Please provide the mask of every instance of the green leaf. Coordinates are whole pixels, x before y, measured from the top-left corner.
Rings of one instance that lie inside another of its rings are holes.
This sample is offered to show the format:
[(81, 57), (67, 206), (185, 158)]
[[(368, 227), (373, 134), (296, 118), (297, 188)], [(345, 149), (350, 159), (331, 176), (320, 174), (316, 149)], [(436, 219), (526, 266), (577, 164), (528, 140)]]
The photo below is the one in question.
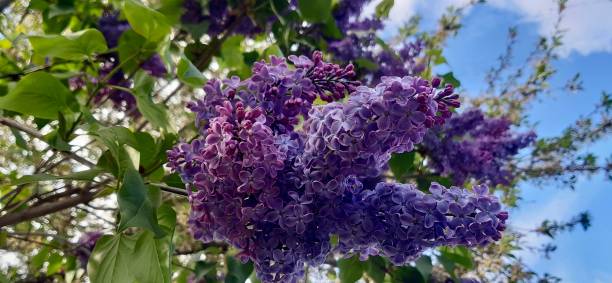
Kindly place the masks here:
[(415, 262), (417, 268), (423, 277), (423, 278), (428, 279), (431, 274), (433, 266), (432, 265), (431, 257), (423, 255)]
[(172, 129), (165, 107), (161, 104), (157, 104), (153, 102), (151, 95), (153, 88), (154, 80), (144, 72), (139, 72), (136, 76), (135, 81), (134, 94), (136, 98), (138, 109), (147, 120), (154, 126), (167, 131)]
[(87, 268), (89, 278), (93, 283), (152, 282), (171, 282), (171, 261), (173, 252), (172, 237), (176, 223), (176, 215), (171, 206), (165, 204), (160, 207), (159, 214), (159, 222), (166, 234), (164, 238), (156, 239), (153, 233), (146, 231), (140, 231), (132, 235), (119, 234), (114, 236), (106, 235), (99, 239), (90, 257)]
[(51, 275), (56, 273), (61, 270), (63, 261), (63, 256), (56, 252), (53, 252), (48, 259), (47, 274)]
[(158, 42), (165, 38), (171, 32), (171, 27), (168, 22), (168, 19), (162, 14), (150, 8), (135, 0), (128, 0), (124, 2), (123, 11), (130, 25), (134, 31), (143, 36), (148, 40), (154, 42)]
[(249, 277), (253, 271), (254, 267), (253, 268), (253, 263), (249, 261), (245, 265), (233, 257), (231, 256), (226, 256), (227, 275), (224, 282), (227, 283), (242, 283), (246, 281)]
[(457, 79), (455, 77), (453, 72), (449, 72), (440, 76), (443, 80), (445, 84), (447, 83), (452, 85), (456, 88), (461, 86), (461, 82)]
[(185, 30), (191, 34), (192, 38), (198, 39), (202, 37), (208, 30), (210, 23), (207, 21), (202, 21), (202, 22), (195, 24), (191, 24), (181, 23), (181, 27)]
[(399, 180), (403, 176), (414, 168), (415, 152), (405, 152), (398, 154), (393, 154), (389, 162), (389, 166), (395, 178)]
[(135, 168), (133, 169), (139, 168), (140, 164), (140, 152), (132, 147), (128, 145), (123, 145), (120, 152), (121, 152), (119, 160), (119, 164), (123, 166), (125, 168)]
[(118, 282), (133, 282), (135, 278), (131, 273), (134, 260), (133, 256), (135, 243), (139, 235), (142, 236), (144, 234), (138, 234), (130, 236), (120, 234), (114, 236), (104, 235), (98, 240), (88, 262), (87, 268), (90, 279), (93, 283)]
[(472, 256), (470, 250), (464, 247), (458, 246), (460, 247), (448, 248), (446, 247), (440, 248), (441, 253), (440, 260), (444, 259), (453, 262), (462, 266), (468, 269), (470, 269), (474, 267)]
[(326, 22), (323, 29), (323, 34), (329, 37), (336, 39), (342, 39), (343, 37), (341, 30), (339, 29), (335, 20), (333, 17), (329, 17)]
[(15, 138), (15, 142), (17, 146), (25, 150), (29, 150), (29, 148), (25, 140), (20, 132), (14, 128), (11, 127), (10, 130), (14, 136)]
[(199, 88), (203, 86), (206, 82), (206, 78), (204, 76), (197, 68), (187, 57), (183, 55), (180, 59), (177, 66), (177, 76), (179, 80), (191, 86), (191, 87), (195, 87)]
[(449, 187), (453, 185), (453, 183), (449, 177), (431, 175), (428, 175), (424, 176), (419, 176), (416, 178), (416, 182), (418, 186), (418, 188), (422, 190), (423, 191), (427, 191), (431, 185), (432, 182), (436, 182), (446, 187)]
[(243, 53), (244, 62), (249, 66), (252, 66), (259, 58), (260, 57), (258, 52), (256, 51), (249, 51), (251, 52), (247, 52)]
[(173, 25), (179, 22), (182, 14), (183, 14), (183, 0), (159, 0), (161, 6), (157, 10), (167, 18), (169, 24)]
[(403, 283), (407, 282), (414, 283), (425, 283), (425, 281), (419, 270), (411, 266), (404, 266), (398, 268), (392, 273), (391, 274), (392, 282), (395, 283)]
[(70, 151), (71, 149), (70, 145), (66, 142), (58, 132), (59, 131), (55, 130), (44, 136), (44, 140), (52, 147), (55, 149), (62, 151)]
[(20, 69), (17, 64), (13, 61), (13, 59), (8, 56), (3, 52), (0, 52), (0, 75), (19, 73)]
[(471, 253), (467, 248), (463, 247), (456, 247), (452, 248), (446, 247), (440, 247), (440, 254), (437, 258), (444, 268), (451, 276), (456, 277), (455, 269), (459, 265), (468, 270), (473, 268), (473, 263)]
[(385, 276), (386, 272), (386, 260), (379, 256), (373, 256), (368, 259), (366, 269), (365, 271), (372, 280), (376, 283), (383, 283), (384, 281)]
[(104, 172), (103, 170), (96, 168), (88, 170), (73, 173), (68, 175), (61, 176), (57, 176), (48, 174), (37, 174), (24, 176), (15, 181), (10, 184), (12, 185), (20, 185), (24, 184), (44, 181), (57, 180), (76, 180), (91, 181), (97, 176)]
[(217, 264), (215, 261), (209, 260), (207, 261), (197, 261), (195, 264), (195, 270), (194, 274), (196, 279), (206, 279), (205, 277), (210, 274), (213, 276), (216, 276), (216, 272)]
[(283, 56), (283, 53), (279, 46), (275, 44), (272, 45), (265, 49), (261, 57), (262, 58), (267, 60), (271, 55), (279, 56)]
[(383, 19), (388, 18), (390, 12), (394, 4), (394, 0), (383, 0), (376, 6), (375, 11), (376, 16), (380, 19)]
[(70, 23), (74, 10), (74, 8), (69, 6), (64, 8), (64, 5), (59, 5), (59, 3), (50, 5), (48, 9), (43, 12), (43, 17), (42, 21), (43, 25), (43, 30), (47, 33), (61, 33)]
[[(131, 131), (123, 127), (106, 127), (98, 130), (92, 134), (95, 138), (107, 146), (110, 153), (114, 160), (118, 170), (117, 177), (122, 176), (123, 172), (128, 169), (138, 169), (139, 159), (133, 149), (139, 149), (139, 144)], [(101, 166), (104, 168), (111, 168), (114, 166)], [(111, 164), (105, 163), (107, 165)]]
[(38, 270), (42, 269), (44, 262), (46, 262), (50, 254), (50, 248), (46, 246), (43, 246), (38, 252), (37, 254), (33, 256), (30, 260), (30, 264), (34, 270)]
[(139, 227), (147, 229), (154, 232), (157, 237), (161, 237), (166, 234), (160, 227), (157, 221), (157, 214), (154, 205), (148, 195), (146, 187), (142, 178), (135, 169), (128, 169), (125, 174), (122, 186), (118, 193), (118, 200), (121, 216), (120, 223), (118, 228), (119, 232), (123, 231), (129, 227)]
[(60, 81), (48, 73), (44, 72), (34, 72), (22, 78), (17, 84), (6, 96), (0, 97), (0, 108), (17, 112), (35, 117), (54, 120), (58, 118), (58, 113), (68, 109), (68, 102), (71, 98), (71, 93)]
[(299, 11), (302, 17), (307, 21), (314, 23), (325, 23), (331, 16), (332, 4), (332, 0), (298, 0), (298, 5)]
[(131, 29), (124, 32), (121, 36), (117, 48), (122, 68), (126, 73), (130, 73), (139, 68), (139, 64), (153, 55), (156, 50), (157, 46), (155, 43), (147, 41), (148, 40)]
[(65, 35), (52, 35), (30, 36), (29, 40), (36, 54), (43, 57), (49, 57), (60, 58), (68, 60), (82, 60), (94, 54), (106, 51), (107, 49), (107, 44), (101, 32), (95, 29), (85, 29), (73, 34)]
[(234, 69), (239, 69), (245, 65), (244, 60), (241, 49), (241, 44), (245, 37), (241, 35), (233, 35), (223, 42), (221, 49), (221, 56), (229, 68)]
[(360, 261), (357, 256), (353, 256), (353, 257), (345, 259), (338, 260), (338, 267), (340, 271), (339, 277), (341, 283), (354, 283), (362, 277), (364, 270), (364, 263)]
[(434, 48), (435, 49), (430, 49), (426, 51), (426, 55), (429, 56), (430, 56), (431, 60), (434, 64), (435, 65), (440, 65), (446, 63), (448, 63), (447, 62), (446, 58), (442, 55), (443, 51), (442, 49), (438, 49)]
[(137, 132), (133, 134), (138, 144), (137, 150), (138, 149), (140, 153), (140, 163), (142, 167), (147, 168), (156, 161), (159, 147), (155, 142), (153, 138), (149, 133), (145, 132)]
[(378, 64), (366, 58), (358, 58), (355, 60), (355, 64), (360, 68), (363, 68), (369, 71), (374, 71), (378, 69)]
[[(172, 239), (176, 224), (176, 214), (170, 205), (166, 203), (159, 208), (158, 219), (159, 224), (166, 235), (162, 238), (156, 239), (154, 234), (149, 232), (143, 232), (146, 236), (146, 240), (138, 240), (134, 251), (143, 253), (141, 257), (145, 260), (150, 258), (151, 262), (151, 267), (136, 270), (135, 275), (139, 282), (171, 282), (171, 264), (174, 251), (172, 243)], [(151, 274), (150, 270), (151, 268), (155, 269), (159, 266), (163, 280), (160, 280), (160, 276), (156, 274)]]
[(178, 174), (176, 173), (172, 173), (174, 174), (170, 174), (163, 177), (162, 181), (168, 185), (174, 187), (181, 188), (185, 189), (185, 186), (182, 180)]

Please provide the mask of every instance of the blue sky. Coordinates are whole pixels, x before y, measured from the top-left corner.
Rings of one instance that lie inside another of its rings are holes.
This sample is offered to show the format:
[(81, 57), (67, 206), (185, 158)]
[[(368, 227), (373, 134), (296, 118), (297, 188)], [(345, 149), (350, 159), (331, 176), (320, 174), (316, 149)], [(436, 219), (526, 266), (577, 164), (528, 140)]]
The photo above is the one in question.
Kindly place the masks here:
[[(559, 247), (549, 260), (528, 251), (520, 254), (529, 265), (539, 272), (548, 272), (563, 278), (565, 282), (612, 282), (612, 240), (612, 222), (610, 218), (612, 211), (612, 188), (603, 176), (596, 176), (590, 179), (581, 178), (574, 192), (557, 183), (552, 183), (540, 188), (528, 183), (520, 184), (522, 191), (522, 199), (518, 210), (513, 211), (512, 226), (523, 229), (530, 229), (547, 219), (561, 220), (568, 219), (583, 210), (588, 210), (593, 216), (593, 227), (584, 233), (579, 229), (574, 232), (560, 235), (554, 243)], [(519, 43), (517, 47), (517, 57), (522, 58), (532, 47), (538, 36), (537, 23), (522, 22), (519, 14), (490, 7), (481, 6), (470, 11), (464, 22), (465, 26), (460, 35), (450, 41), (445, 54), (453, 70), (464, 85), (467, 91), (477, 91), (483, 87), (482, 80), (484, 73), (496, 59), (505, 44), (506, 30), (513, 25), (518, 25)], [(552, 86), (563, 86), (565, 79), (571, 78), (576, 72), (580, 72), (584, 80), (585, 92), (573, 94), (556, 91), (544, 96), (529, 109), (530, 120), (538, 122), (536, 130), (541, 137), (558, 135), (563, 129), (581, 115), (589, 112), (598, 100), (602, 90), (611, 90), (609, 66), (612, 62), (612, 53), (603, 51), (590, 53), (586, 55), (573, 51), (554, 64), (558, 69), (558, 73), (552, 81)], [(610, 137), (590, 148), (603, 156), (607, 156), (612, 152)], [(528, 237), (528, 243), (535, 246), (548, 242), (547, 237)]]
[[(549, 260), (528, 251), (518, 253), (532, 268), (541, 273), (547, 272), (562, 278), (564, 282), (612, 282), (612, 204), (612, 184), (601, 175), (589, 179), (581, 177), (574, 192), (558, 183), (551, 183), (541, 187), (528, 183), (520, 184), (522, 192), (519, 209), (512, 211), (511, 225), (519, 229), (533, 229), (544, 219), (565, 220), (587, 209), (593, 217), (592, 226), (586, 233), (580, 229), (558, 236), (555, 243), (559, 247)], [(612, 0), (570, 0), (563, 27), (567, 29), (565, 46), (561, 51), (561, 58), (554, 64), (559, 71), (552, 80), (553, 92), (543, 96), (529, 107), (528, 111), (531, 122), (537, 122), (536, 130), (540, 137), (555, 136), (579, 117), (591, 111), (598, 101), (603, 90), (612, 91), (610, 66), (612, 66), (612, 18), (609, 14), (612, 10)], [(515, 57), (521, 62), (525, 54), (531, 51), (539, 35), (550, 33), (555, 13), (555, 4), (548, 0), (509, 0), (505, 1), (491, 0), (490, 4), (477, 6), (468, 10), (463, 21), (464, 26), (457, 37), (450, 40), (444, 54), (451, 69), (462, 83), (463, 91), (477, 95), (484, 87), (485, 72), (496, 63), (497, 58), (505, 48), (508, 27), (517, 26), (519, 34)], [(455, 4), (466, 1), (436, 0), (430, 1), (396, 0), (396, 5), (392, 11), (387, 33), (392, 33), (411, 14), (418, 13), (423, 15), (423, 28), (434, 28), (434, 19), (441, 14), (444, 6), (451, 3)], [(581, 72), (585, 90), (576, 94), (564, 93), (558, 89), (577, 72)], [(588, 148), (605, 158), (612, 153), (612, 138), (608, 138)], [(530, 236), (526, 240), (529, 245), (538, 246), (551, 240), (545, 237)]]

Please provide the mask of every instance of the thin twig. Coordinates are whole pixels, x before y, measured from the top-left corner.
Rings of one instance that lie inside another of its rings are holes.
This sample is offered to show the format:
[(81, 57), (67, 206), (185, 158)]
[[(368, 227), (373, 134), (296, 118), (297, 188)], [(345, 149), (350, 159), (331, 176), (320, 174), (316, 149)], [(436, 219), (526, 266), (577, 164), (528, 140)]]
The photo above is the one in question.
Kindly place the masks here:
[[(0, 117), (0, 124), (8, 126), (21, 131), (27, 134), (48, 144), (44, 137), (41, 133), (36, 130), (22, 124), (14, 120), (4, 117)], [(91, 168), (95, 167), (95, 164), (88, 160), (82, 157), (70, 152), (66, 151), (60, 151), (55, 149), (51, 149), (55, 151), (57, 150), (62, 154), (86, 166)]]
[(183, 189), (170, 186), (164, 184), (158, 183), (147, 182), (146, 184), (160, 188), (163, 191), (184, 196), (188, 196), (187, 192)]

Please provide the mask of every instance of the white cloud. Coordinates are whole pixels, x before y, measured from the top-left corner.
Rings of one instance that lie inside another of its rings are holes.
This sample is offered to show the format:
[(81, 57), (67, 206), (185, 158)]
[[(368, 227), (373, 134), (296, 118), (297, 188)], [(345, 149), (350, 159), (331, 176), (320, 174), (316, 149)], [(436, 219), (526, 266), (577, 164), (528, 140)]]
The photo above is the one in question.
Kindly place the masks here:
[[(584, 55), (598, 51), (612, 52), (612, 18), (610, 14), (612, 11), (612, 1), (606, 0), (569, 0), (561, 26), (562, 29), (566, 31), (564, 38), (564, 45), (561, 50), (561, 55), (568, 55), (574, 51)], [(553, 31), (555, 23), (557, 19), (557, 6), (556, 1), (550, 0), (491, 0), (489, 3), (496, 7), (514, 12), (520, 15), (524, 21), (534, 23), (538, 26), (539, 33), (543, 35), (549, 35)]]
[[(451, 6), (460, 7), (464, 6), (472, 0), (395, 0), (394, 5), (389, 14), (389, 18), (387, 24), (386, 31), (395, 31), (406, 23), (413, 15), (418, 14), (426, 21), (437, 20), (445, 11), (447, 7)], [(365, 8), (363, 14), (368, 15), (374, 13), (376, 7), (381, 0), (376, 0), (369, 3)]]
[[(564, 38), (564, 46), (560, 49), (561, 56), (566, 56), (574, 52), (584, 55), (595, 52), (612, 52), (612, 0), (569, 0), (562, 23), (561, 28), (566, 31)], [(506, 10), (518, 15), (523, 22), (535, 24), (540, 35), (551, 35), (557, 18), (557, 5), (555, 0), (489, 0), (486, 5), (491, 5), (499, 9)], [(418, 13), (427, 21), (438, 19), (448, 5), (463, 6), (471, 0), (396, 0), (388, 21), (386, 32), (392, 33), (412, 16)], [(380, 0), (371, 2), (366, 8), (363, 14), (371, 14)]]

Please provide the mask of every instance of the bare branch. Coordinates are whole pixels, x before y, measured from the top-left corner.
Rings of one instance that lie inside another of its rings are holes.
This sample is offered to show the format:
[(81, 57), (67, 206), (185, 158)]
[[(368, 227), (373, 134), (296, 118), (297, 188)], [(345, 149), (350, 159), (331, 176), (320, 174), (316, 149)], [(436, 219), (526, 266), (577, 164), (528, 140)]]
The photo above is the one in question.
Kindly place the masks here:
[[(75, 196), (71, 196), (57, 200), (58, 201), (47, 202), (47, 199), (42, 199), (39, 206), (32, 207), (25, 210), (0, 216), (0, 227), (11, 225), (26, 221), (49, 214), (63, 210), (83, 203), (87, 203), (92, 200), (98, 197), (99, 190), (95, 190), (96, 188), (101, 187), (109, 183), (112, 179), (108, 179), (91, 186), (87, 187), (82, 190)], [(55, 199), (55, 196), (49, 197)]]
[[(42, 134), (36, 130), (29, 127), (25, 125), (23, 125), (16, 121), (5, 117), (0, 117), (0, 124), (2, 124), (18, 130), (23, 132), (46, 143), (47, 142)], [(91, 168), (95, 167), (95, 164), (88, 160), (82, 157), (71, 152), (63, 151), (58, 151), (63, 155), (72, 159), (86, 166)], [(51, 150), (57, 151), (55, 148)]]

